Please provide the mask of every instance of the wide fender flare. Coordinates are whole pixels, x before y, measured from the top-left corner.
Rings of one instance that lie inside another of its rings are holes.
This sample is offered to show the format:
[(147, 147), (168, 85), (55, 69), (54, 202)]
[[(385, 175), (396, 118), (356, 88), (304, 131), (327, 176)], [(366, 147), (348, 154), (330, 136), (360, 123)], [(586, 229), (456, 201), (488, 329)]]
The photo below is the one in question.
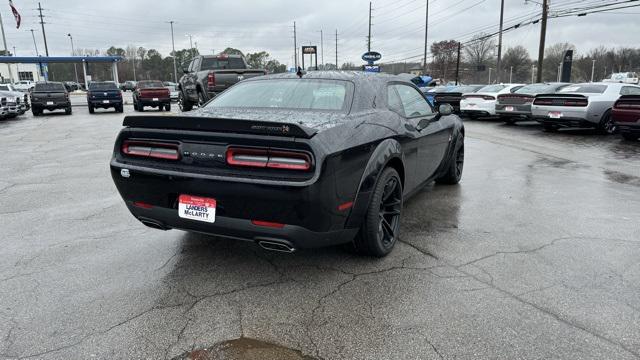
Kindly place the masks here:
[[(396, 139), (387, 139), (379, 143), (371, 155), (362, 175), (351, 213), (347, 222), (347, 228), (352, 228), (359, 227), (369, 206), (371, 194), (376, 184), (381, 173), (394, 158), (400, 161), (404, 170), (404, 157), (401, 145)], [(404, 177), (401, 179), (404, 184)], [(404, 175), (400, 174), (401, 178)]]

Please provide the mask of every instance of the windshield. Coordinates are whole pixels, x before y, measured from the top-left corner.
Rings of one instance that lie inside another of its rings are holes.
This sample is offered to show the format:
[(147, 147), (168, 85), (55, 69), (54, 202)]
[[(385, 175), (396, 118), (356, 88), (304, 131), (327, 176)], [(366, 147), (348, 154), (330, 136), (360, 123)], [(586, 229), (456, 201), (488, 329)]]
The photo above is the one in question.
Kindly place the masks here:
[(507, 86), (505, 85), (498, 84), (494, 85), (490, 85), (483, 87), (476, 92), (484, 93), (482, 92), (491, 93), (496, 93), (506, 88)]
[(232, 69), (245, 69), (246, 66), (244, 62), (241, 58), (232, 57), (227, 58), (202, 58), (201, 70), (209, 70)]
[(159, 81), (140, 81), (137, 85), (139, 89), (150, 88), (159, 88), (166, 87)]
[(583, 84), (578, 84), (574, 85), (568, 86), (558, 91), (560, 93), (603, 93), (607, 89), (606, 85)]
[(297, 79), (278, 79), (276, 80), (262, 80), (240, 83), (221, 94), (208, 104), (206, 108), (274, 108), (308, 110), (346, 111), (346, 99), (353, 91), (353, 87), (350, 82), (335, 80)]
[(37, 83), (34, 90), (35, 92), (44, 91), (42, 92), (55, 91), (59, 91), (61, 92), (65, 91), (65, 87), (62, 83), (58, 83), (52, 82), (50, 83)]
[(555, 85), (543, 84), (532, 84), (523, 87), (514, 92), (514, 93), (523, 94), (535, 95), (536, 94), (551, 93), (556, 92), (556, 87)]
[(111, 82), (93, 82), (89, 84), (89, 90), (118, 90), (118, 89), (115, 83)]

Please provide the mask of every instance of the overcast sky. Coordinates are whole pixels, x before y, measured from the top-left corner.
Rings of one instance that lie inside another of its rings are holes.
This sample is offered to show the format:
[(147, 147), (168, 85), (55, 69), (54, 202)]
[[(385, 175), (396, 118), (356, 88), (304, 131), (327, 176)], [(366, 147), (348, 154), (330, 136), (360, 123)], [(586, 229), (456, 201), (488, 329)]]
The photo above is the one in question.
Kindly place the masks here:
[[(335, 62), (335, 31), (338, 30), (338, 63), (348, 62), (361, 63), (360, 56), (366, 49), (367, 24), (369, 2), (360, 0), (319, 0), (311, 1), (273, 0), (259, 1), (237, 0), (214, 1), (194, 0), (164, 1), (140, 0), (41, 0), (46, 22), (45, 28), (50, 55), (68, 55), (70, 51), (69, 32), (73, 35), (76, 48), (106, 49), (110, 46), (124, 47), (130, 45), (154, 48), (166, 55), (171, 51), (171, 38), (169, 20), (174, 20), (176, 49), (189, 48), (189, 33), (201, 53), (218, 52), (227, 47), (235, 47), (245, 52), (266, 51), (283, 63), (293, 64), (293, 21), (297, 24), (299, 44), (320, 46), (320, 29), (324, 36), (324, 62)], [(383, 61), (411, 58), (418, 60), (424, 45), (425, 0), (375, 0), (373, 6), (372, 49), (383, 54)], [(639, 7), (609, 13), (591, 14), (587, 16), (550, 19), (546, 43), (572, 42), (581, 52), (600, 45), (640, 47)], [(464, 41), (480, 31), (493, 32), (498, 30), (500, 0), (430, 0), (429, 42), (450, 39)], [(34, 29), (39, 53), (44, 54), (44, 44), (36, 10), (38, 1), (34, 0), (12, 0), (24, 18), (21, 28), (17, 30), (8, 5), (0, 7), (9, 48), (16, 47), (17, 55), (36, 55), (29, 29)], [(539, 25), (523, 26), (504, 35), (505, 47), (523, 45), (529, 50), (532, 57), (536, 56), (540, 30)], [(540, 6), (530, 1), (526, 5), (524, 0), (505, 0), (505, 23), (509, 25), (540, 16)], [(552, 9), (565, 9), (616, 0), (550, 0)]]

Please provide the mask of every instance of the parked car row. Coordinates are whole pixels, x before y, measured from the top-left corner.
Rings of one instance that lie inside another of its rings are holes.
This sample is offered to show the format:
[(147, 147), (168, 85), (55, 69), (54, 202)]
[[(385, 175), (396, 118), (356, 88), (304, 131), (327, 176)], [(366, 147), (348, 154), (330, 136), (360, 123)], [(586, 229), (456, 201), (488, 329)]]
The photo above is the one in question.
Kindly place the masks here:
[(465, 85), (435, 89), (428, 96), (436, 107), (445, 103), (451, 104), (455, 111), (469, 118), (492, 117), (497, 116), (508, 124), (523, 120), (534, 120), (542, 124), (545, 131), (552, 131), (562, 128), (594, 128), (604, 133), (611, 134), (619, 131), (626, 139), (635, 140), (640, 137), (640, 87), (626, 82), (604, 82), (576, 84), (564, 83), (541, 83), (525, 85), (521, 84)]

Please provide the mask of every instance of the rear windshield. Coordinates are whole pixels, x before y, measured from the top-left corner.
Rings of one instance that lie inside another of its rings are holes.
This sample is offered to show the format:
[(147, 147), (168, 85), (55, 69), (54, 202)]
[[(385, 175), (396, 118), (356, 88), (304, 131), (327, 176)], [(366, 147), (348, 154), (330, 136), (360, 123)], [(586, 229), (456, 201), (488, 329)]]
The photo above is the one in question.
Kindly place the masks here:
[(54, 91), (58, 91), (62, 92), (65, 91), (65, 86), (61, 83), (37, 83), (35, 86), (34, 91), (36, 92), (43, 91), (41, 92)]
[(229, 58), (202, 58), (201, 70), (209, 70), (232, 69), (245, 69), (246, 67), (244, 61), (240, 58), (231, 57)]
[(555, 92), (557, 87), (556, 85), (542, 84), (530, 84), (532, 85), (527, 85), (515, 91), (515, 93), (522, 94), (537, 95), (535, 94), (551, 93)]
[(495, 85), (488, 85), (478, 90), (477, 92), (481, 93), (485, 92), (490, 93), (496, 93), (506, 88), (507, 86), (505, 85), (497, 84)]
[(9, 87), (6, 85), (0, 85), (0, 90), (5, 91), (10, 91)]
[(564, 88), (558, 91), (560, 93), (600, 93), (600, 94), (604, 93), (608, 86), (604, 85), (584, 84), (577, 84), (575, 85), (571, 85)]
[(274, 108), (308, 110), (347, 111), (347, 98), (353, 93), (353, 86), (350, 82), (337, 80), (301, 79), (276, 79), (274, 80), (262, 80), (239, 83), (212, 100), (206, 107), (211, 108)]
[(450, 93), (454, 92), (465, 93), (472, 93), (476, 91), (481, 88), (483, 87), (481, 86), (457, 86), (444, 91)]
[(138, 82), (137, 86), (142, 89), (147, 88), (160, 88), (165, 87), (161, 81), (141, 81), (139, 82)]
[(118, 89), (115, 83), (111, 82), (93, 82), (89, 84), (89, 90), (118, 90)]

